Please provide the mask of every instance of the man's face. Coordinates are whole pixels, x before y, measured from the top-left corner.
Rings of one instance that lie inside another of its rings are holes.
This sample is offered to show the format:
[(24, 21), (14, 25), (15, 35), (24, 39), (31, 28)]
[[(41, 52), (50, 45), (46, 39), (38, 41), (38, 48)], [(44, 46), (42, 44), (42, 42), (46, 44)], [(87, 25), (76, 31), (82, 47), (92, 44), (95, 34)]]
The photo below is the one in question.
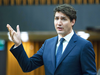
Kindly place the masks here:
[(72, 27), (75, 23), (75, 20), (70, 21), (69, 17), (64, 14), (61, 12), (57, 12), (55, 13), (54, 22), (55, 28), (58, 34), (63, 37), (70, 33), (71, 33), (72, 29)]

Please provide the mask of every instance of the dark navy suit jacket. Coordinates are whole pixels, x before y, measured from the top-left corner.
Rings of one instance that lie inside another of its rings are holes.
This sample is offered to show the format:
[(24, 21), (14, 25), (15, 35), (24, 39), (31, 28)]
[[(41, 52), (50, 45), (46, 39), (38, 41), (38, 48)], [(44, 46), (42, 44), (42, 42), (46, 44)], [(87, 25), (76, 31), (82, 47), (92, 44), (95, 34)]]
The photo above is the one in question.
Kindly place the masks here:
[(76, 35), (76, 34), (75, 32), (68, 44), (61, 58), (57, 67), (55, 65), (55, 57), (56, 45), (58, 40), (58, 36), (48, 39), (47, 39), (37, 53), (35, 54), (30, 58), (29, 59), (25, 52), (22, 44), (16, 48), (15, 49), (13, 48), (14, 46), (10, 49), (10, 50), (15, 57), (19, 63), (21, 67), (24, 72), (28, 72), (33, 70), (41, 66), (42, 65), (44, 65), (45, 69), (45, 75), (96, 75), (96, 68), (95, 59), (95, 55), (92, 44), (88, 41)]

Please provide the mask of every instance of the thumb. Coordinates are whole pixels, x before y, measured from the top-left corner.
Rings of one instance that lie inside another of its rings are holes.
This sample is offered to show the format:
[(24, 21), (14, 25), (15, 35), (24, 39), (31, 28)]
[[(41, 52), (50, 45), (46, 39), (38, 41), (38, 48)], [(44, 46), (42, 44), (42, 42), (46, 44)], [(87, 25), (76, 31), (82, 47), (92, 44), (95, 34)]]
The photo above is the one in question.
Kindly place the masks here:
[(20, 33), (20, 29), (18, 24), (17, 27), (17, 32)]

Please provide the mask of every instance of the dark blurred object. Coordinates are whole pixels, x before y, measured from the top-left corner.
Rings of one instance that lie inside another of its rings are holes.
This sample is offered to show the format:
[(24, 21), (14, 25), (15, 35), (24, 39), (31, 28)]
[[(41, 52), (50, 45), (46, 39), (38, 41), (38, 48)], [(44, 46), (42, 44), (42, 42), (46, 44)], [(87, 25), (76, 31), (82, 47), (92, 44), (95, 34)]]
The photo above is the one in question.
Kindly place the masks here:
[(100, 26), (96, 26), (94, 27), (88, 27), (85, 29), (89, 31), (100, 32)]

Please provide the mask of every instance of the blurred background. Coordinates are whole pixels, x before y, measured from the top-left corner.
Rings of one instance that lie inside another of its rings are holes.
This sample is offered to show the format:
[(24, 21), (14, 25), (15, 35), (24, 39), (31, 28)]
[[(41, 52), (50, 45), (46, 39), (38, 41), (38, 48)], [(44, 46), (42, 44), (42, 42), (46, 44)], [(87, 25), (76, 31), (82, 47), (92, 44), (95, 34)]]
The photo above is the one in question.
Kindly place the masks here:
[(52, 37), (56, 36), (57, 34), (54, 27), (54, 21), (53, 23), (54, 17), (54, 13), (53, 11), (54, 7), (58, 5), (58, 4), (62, 4), (66, 3), (72, 5), (75, 9), (77, 12), (77, 20), (73, 28), (77, 34), (85, 39), (90, 40), (93, 45), (93, 46), (95, 53), (95, 59), (97, 71), (98, 72), (100, 68), (100, 0), (0, 0), (0, 75), (45, 75), (44, 70), (44, 66), (42, 66), (39, 68), (31, 72), (25, 73), (23, 73), (17, 61), (14, 57), (9, 51), (11, 47), (13, 44), (9, 36), (8, 29), (7, 31), (6, 25), (9, 24), (16, 30), (16, 25), (19, 25), (20, 27), (21, 33), (21, 37), (23, 45), (29, 57), (30, 57), (39, 50), (39, 49), (45, 40)]

